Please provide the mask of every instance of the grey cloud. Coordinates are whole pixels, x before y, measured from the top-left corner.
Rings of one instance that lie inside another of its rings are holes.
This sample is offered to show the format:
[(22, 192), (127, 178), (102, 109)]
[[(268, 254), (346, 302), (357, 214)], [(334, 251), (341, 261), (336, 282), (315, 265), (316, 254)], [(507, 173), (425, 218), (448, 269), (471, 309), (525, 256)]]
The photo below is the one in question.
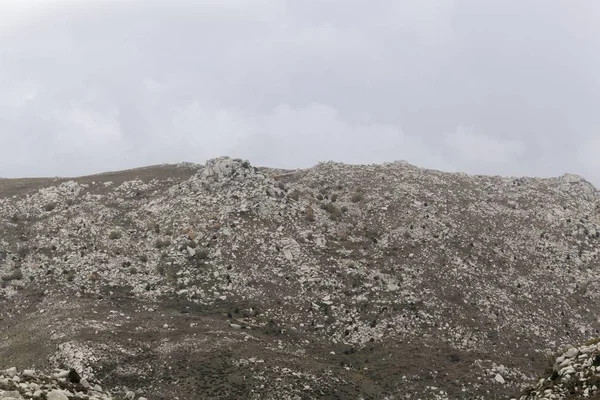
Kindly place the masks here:
[(600, 184), (598, 127), (600, 122), (597, 72), (600, 66), (597, 20), (600, 6), (590, 2), (574, 7), (560, 1), (529, 1), (480, 2), (475, 0), (402, 2), (383, 0), (370, 4), (356, 0), (317, 2), (272, 0), (186, 1), (6, 1), (0, 8), (4, 17), (0, 23), (0, 145), (5, 149), (0, 160), (0, 176), (73, 175), (166, 162), (203, 162), (206, 158), (228, 154), (249, 158), (255, 164), (302, 168), (327, 159), (359, 164), (403, 159), (420, 166), (477, 173), (550, 176), (572, 171)]

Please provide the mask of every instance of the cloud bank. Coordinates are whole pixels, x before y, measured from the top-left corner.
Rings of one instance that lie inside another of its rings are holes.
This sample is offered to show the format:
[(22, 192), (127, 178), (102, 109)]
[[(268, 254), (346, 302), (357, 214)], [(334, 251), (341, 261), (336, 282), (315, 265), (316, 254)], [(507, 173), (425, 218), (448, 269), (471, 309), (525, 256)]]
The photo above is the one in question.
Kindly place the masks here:
[(208, 158), (225, 155), (247, 158), (257, 165), (289, 168), (308, 167), (319, 161), (335, 160), (356, 164), (403, 160), (423, 167), (483, 174), (554, 176), (567, 172), (581, 174), (600, 187), (600, 108), (598, 4), (587, 2), (574, 6), (557, 1), (504, 2), (454, 1), (401, 2), (382, 0), (370, 5), (359, 0), (306, 2), (298, 0), (100, 1), (55, 1), (9, 0), (0, 4), (0, 89), (0, 176), (79, 175), (167, 162), (203, 162)]

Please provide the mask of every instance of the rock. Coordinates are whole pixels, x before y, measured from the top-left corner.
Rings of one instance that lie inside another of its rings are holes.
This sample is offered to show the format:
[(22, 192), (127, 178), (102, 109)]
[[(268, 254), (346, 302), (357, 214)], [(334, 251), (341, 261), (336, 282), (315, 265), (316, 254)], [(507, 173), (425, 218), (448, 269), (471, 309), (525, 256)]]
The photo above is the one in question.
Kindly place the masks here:
[(125, 395), (125, 399), (128, 400), (134, 400), (135, 398), (135, 393), (132, 391), (127, 391)]
[(299, 244), (296, 240), (292, 239), (285, 239), (280, 242), (280, 244), (283, 248), (284, 257), (289, 261), (293, 261), (296, 258), (300, 256), (301, 252), (301, 248)]
[(222, 157), (214, 159), (207, 161), (206, 166), (201, 175), (206, 178), (212, 178), (218, 180), (224, 177), (228, 177), (233, 175), (236, 170), (244, 168), (245, 169), (250, 169), (250, 165), (249, 161), (235, 160), (228, 157)]
[(565, 354), (565, 356), (569, 358), (573, 358), (579, 355), (579, 350), (576, 348), (573, 347), (569, 349), (568, 350)]
[(193, 257), (197, 254), (196, 253), (195, 249), (192, 248), (188, 246), (187, 245), (186, 249), (189, 256), (189, 257)]
[(570, 375), (576, 372), (573, 366), (566, 366), (559, 371), (559, 376)]
[(0, 391), (0, 399), (4, 400), (17, 399), (22, 399), (20, 392), (16, 391), (6, 391), (2, 393), (2, 391)]
[(564, 182), (571, 184), (576, 183), (578, 183), (584, 180), (580, 175), (578, 175), (570, 173), (566, 173), (562, 175), (561, 178)]
[(53, 378), (58, 379), (63, 379), (68, 377), (69, 375), (70, 370), (61, 370), (53, 375)]
[(501, 384), (505, 384), (505, 380), (500, 374), (496, 374), (494, 378), (495, 381)]
[(61, 390), (52, 390), (46, 395), (46, 399), (49, 400), (69, 400), (66, 394)]
[(35, 378), (36, 376), (36, 374), (34, 370), (26, 369), (27, 370), (23, 370), (22, 375), (26, 377)]
[(79, 375), (75, 369), (71, 368), (69, 371), (67, 378), (68, 381), (74, 383), (80, 383), (81, 379), (80, 375)]
[(293, 256), (292, 251), (289, 249), (283, 249), (283, 252), (285, 257), (288, 261), (292, 261), (294, 257)]
[[(595, 383), (595, 378), (582, 379), (582, 377), (593, 377), (596, 372), (597, 365), (600, 365), (600, 350), (596, 344), (587, 346), (575, 347), (570, 348), (557, 358), (553, 368), (553, 372), (547, 376), (540, 379), (535, 387), (526, 389), (530, 396), (522, 396), (520, 400), (556, 399), (563, 398), (563, 394), (567, 392), (584, 394), (585, 399), (589, 397), (593, 398), (600, 393), (599, 388)], [(536, 397), (535, 392), (543, 390), (544, 397)], [(557, 379), (556, 374), (561, 378)]]

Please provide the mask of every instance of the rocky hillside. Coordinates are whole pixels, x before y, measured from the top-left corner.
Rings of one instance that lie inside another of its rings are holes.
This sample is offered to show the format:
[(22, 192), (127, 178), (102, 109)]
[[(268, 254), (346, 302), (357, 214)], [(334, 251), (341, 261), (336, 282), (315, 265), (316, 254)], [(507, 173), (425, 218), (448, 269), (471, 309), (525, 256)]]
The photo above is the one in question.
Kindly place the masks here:
[[(597, 190), (581, 177), (569, 175), (548, 179), (472, 176), (425, 170), (401, 162), (358, 166), (324, 162), (310, 169), (289, 171), (253, 167), (246, 161), (219, 157), (202, 166), (189, 164), (159, 166), (79, 178), (0, 180), (0, 369), (35, 370), (52, 377), (56, 368), (73, 372), (91, 386), (99, 384), (115, 399), (468, 399), (551, 398), (547, 382), (536, 383), (545, 372), (548, 354), (583, 343), (599, 335), (600, 291), (599, 254), (600, 216)], [(574, 377), (591, 359), (585, 347), (576, 356), (556, 359), (559, 376)], [(29, 382), (8, 387), (0, 377), (0, 397), (31, 398), (36, 392)], [(85, 398), (72, 389), (49, 385), (39, 398), (61, 389), (69, 399)], [(592, 395), (596, 370), (583, 373), (590, 384), (582, 389)], [(575, 372), (564, 373), (569, 359)], [(56, 383), (74, 384), (63, 376)]]

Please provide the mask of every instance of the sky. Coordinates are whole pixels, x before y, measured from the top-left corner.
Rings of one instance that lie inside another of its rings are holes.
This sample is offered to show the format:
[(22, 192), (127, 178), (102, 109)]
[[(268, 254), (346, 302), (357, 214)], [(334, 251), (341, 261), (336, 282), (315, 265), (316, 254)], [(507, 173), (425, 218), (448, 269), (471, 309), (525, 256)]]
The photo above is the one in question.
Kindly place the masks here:
[(254, 165), (284, 168), (306, 168), (325, 160), (367, 165), (402, 160), (421, 167), (478, 174), (551, 177), (574, 172), (600, 187), (600, 2), (577, 0), (427, 0), (411, 1), (383, 0), (10, 0), (0, 1), (0, 177), (73, 176), (165, 163), (200, 162), (222, 155), (247, 159)]

